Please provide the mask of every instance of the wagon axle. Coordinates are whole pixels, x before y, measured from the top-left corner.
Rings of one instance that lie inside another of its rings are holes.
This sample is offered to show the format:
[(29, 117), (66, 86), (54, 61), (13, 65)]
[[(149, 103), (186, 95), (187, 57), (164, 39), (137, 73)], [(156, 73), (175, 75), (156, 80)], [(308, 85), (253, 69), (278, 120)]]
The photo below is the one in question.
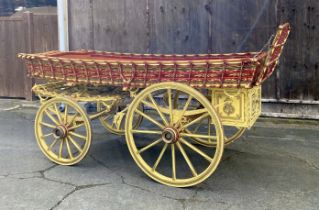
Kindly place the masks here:
[(55, 138), (64, 138), (66, 137), (68, 132), (67, 128), (66, 128), (63, 126), (57, 126), (57, 127), (53, 129), (53, 133)]
[(176, 143), (179, 139), (179, 135), (178, 131), (174, 128), (170, 127), (166, 127), (168, 128), (165, 128), (162, 134), (162, 140), (166, 143), (171, 144)]

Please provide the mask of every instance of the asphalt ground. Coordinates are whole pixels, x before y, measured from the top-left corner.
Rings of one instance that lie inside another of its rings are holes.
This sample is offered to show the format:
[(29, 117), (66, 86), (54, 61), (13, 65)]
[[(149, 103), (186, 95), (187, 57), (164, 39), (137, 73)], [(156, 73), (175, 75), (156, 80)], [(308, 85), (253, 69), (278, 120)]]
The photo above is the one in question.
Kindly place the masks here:
[[(35, 141), (33, 124), (36, 110), (33, 103), (24, 102), (22, 106), (20, 101), (0, 100), (0, 209), (150, 209), (298, 209), (319, 209), (319, 122), (265, 118), (260, 118), (253, 128), (247, 131), (240, 140), (227, 147), (224, 152), (223, 159), (215, 173), (204, 182), (194, 187), (181, 189), (164, 186), (151, 180), (136, 166), (127, 148), (124, 137), (113, 135), (107, 132), (97, 121), (93, 122), (93, 144), (88, 156), (81, 162), (75, 166), (60, 166), (51, 162), (42, 154)], [(10, 111), (4, 111), (9, 107), (15, 107)]]

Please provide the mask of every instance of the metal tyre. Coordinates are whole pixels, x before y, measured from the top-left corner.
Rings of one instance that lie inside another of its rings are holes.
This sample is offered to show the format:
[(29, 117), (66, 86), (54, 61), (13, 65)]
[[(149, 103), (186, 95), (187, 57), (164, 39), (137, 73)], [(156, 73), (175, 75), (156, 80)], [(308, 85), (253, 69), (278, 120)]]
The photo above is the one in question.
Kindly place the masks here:
[[(62, 165), (74, 165), (84, 158), (88, 152), (91, 144), (91, 138), (92, 134), (90, 121), (85, 112), (76, 102), (67, 98), (58, 97), (49, 100), (41, 106), (37, 113), (35, 121), (35, 135), (38, 145), (45, 156), (55, 163)], [(62, 109), (59, 107), (65, 107)]]
[[(210, 102), (199, 92), (193, 88), (183, 84), (170, 82), (153, 85), (143, 90), (134, 100), (129, 108), (125, 125), (125, 132), (127, 144), (130, 152), (137, 165), (151, 178), (163, 184), (176, 187), (189, 187), (201, 183), (211, 175), (216, 169), (221, 159), (224, 147), (222, 126), (216, 113)], [(198, 133), (187, 132), (186, 130), (202, 119), (211, 119), (214, 132), (212, 132), (210, 137), (207, 133), (196, 132)], [(211, 139), (215, 147), (211, 148), (194, 145), (193, 138), (199, 138)], [(133, 128), (135, 115), (141, 115), (144, 119), (140, 126)], [(174, 93), (185, 99), (183, 103), (173, 104)], [(138, 108), (141, 104), (148, 108), (146, 112), (141, 112)], [(167, 97), (167, 104), (165, 101), (164, 97)]]

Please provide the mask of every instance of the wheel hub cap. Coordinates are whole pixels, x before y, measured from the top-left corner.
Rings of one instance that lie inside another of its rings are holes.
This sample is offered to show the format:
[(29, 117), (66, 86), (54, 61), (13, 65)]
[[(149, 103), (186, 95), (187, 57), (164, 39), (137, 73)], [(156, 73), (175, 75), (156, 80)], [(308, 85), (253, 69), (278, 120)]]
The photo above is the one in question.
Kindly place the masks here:
[(60, 126), (56, 127), (54, 130), (53, 128), (53, 133), (56, 139), (57, 138), (65, 138), (67, 135), (67, 130), (66, 128), (62, 126)]
[(176, 143), (178, 141), (179, 137), (179, 135), (177, 131), (173, 128), (168, 127), (167, 129), (166, 127), (162, 133), (162, 139), (164, 142), (172, 144), (172, 143)]

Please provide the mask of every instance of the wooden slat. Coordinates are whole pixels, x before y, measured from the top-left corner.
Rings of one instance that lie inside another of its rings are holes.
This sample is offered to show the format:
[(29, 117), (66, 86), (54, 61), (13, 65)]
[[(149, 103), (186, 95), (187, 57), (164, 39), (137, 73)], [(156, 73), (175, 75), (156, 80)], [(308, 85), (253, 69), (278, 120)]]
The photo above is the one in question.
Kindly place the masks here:
[(24, 34), (25, 26), (24, 21), (20, 20), (21, 21), (6, 19), (8, 20), (1, 20), (0, 23), (0, 86), (0, 96), (13, 97), (25, 97), (24, 78), (23, 66), (22, 61), (17, 61), (16, 54), (20, 52), (26, 52), (27, 48), (26, 41)]
[(96, 50), (102, 50), (106, 49), (109, 51), (115, 51), (137, 53), (146, 53), (147, 51), (148, 39), (147, 30), (147, 16), (146, 12), (147, 6), (147, 0), (131, 1), (133, 0), (111, 0), (106, 3), (105, 0), (96, 0), (92, 2), (93, 6), (94, 32), (94, 46)]
[(319, 31), (319, 21), (318, 17), (319, 1), (311, 1), (307, 0), (303, 1), (288, 1), (281, 0), (278, 7), (282, 8), (278, 11), (279, 21), (288, 21), (291, 23), (292, 31), (285, 49), (284, 49), (280, 64), (279, 71), (281, 72), (281, 76), (279, 86), (282, 98), (308, 100), (319, 100)]
[(94, 38), (93, 27), (92, 1), (86, 0), (77, 1), (71, 0), (73, 1), (69, 1), (69, 36), (72, 37), (69, 41), (69, 48), (72, 49), (92, 49), (94, 48), (93, 39)]
[(24, 64), (21, 60), (17, 58), (17, 54), (23, 52), (39, 52), (51, 50), (56, 50), (58, 47), (57, 24), (57, 15), (39, 15), (39, 14), (29, 18), (28, 14), (21, 17), (8, 17), (0, 19), (0, 93), (0, 97), (4, 97), (31, 98), (31, 86), (32, 84), (30, 78), (27, 79)]

